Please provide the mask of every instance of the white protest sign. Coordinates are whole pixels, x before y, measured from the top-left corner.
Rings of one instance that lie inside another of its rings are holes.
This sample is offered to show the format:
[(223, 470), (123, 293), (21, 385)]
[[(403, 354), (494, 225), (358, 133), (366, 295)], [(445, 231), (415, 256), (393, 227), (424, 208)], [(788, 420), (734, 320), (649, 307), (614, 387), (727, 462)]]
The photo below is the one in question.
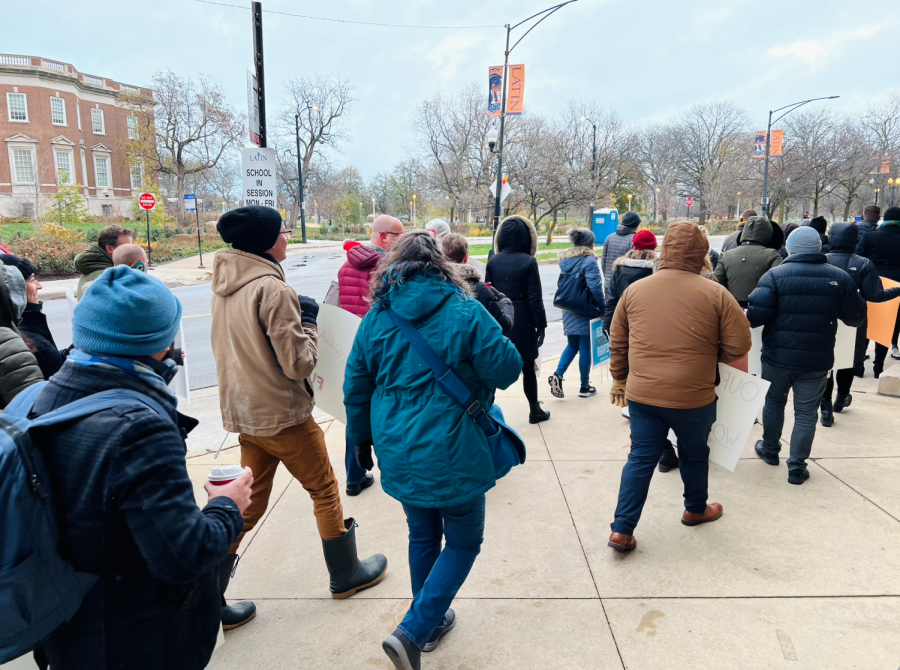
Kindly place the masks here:
[(751, 328), (751, 348), (748, 357), (748, 373), (752, 375), (762, 376), (761, 365), (762, 338), (763, 326), (755, 328)]
[(242, 150), (242, 176), (243, 182), (242, 196), (243, 206), (255, 205), (276, 208), (276, 154), (273, 148), (251, 148)]
[(70, 287), (65, 289), (66, 294), (67, 302), (70, 314), (70, 318), (74, 318), (74, 310), (78, 303), (75, 297), (73, 289)]
[(317, 364), (310, 378), (310, 382), (314, 390), (316, 406), (346, 425), (347, 421), (343, 390), (346, 365), (361, 319), (357, 316), (341, 308), (321, 303), (317, 319), (318, 341), (318, 357)]
[(838, 327), (836, 335), (836, 341), (834, 353), (834, 363), (833, 370), (837, 370), (853, 368), (854, 363), (857, 328), (850, 327), (838, 320)]
[(183, 320), (174, 341), (175, 348), (182, 349), (184, 360), (183, 366), (180, 366), (177, 373), (169, 385), (177, 396), (185, 400), (187, 405), (190, 405), (190, 396), (188, 372), (188, 363), (186, 353), (184, 334)]

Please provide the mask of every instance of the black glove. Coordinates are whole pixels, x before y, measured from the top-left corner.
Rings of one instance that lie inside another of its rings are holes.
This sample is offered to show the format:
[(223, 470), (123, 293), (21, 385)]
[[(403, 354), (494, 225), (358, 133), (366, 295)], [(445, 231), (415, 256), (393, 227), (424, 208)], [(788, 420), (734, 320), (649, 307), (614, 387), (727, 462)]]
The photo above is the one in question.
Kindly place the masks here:
[(317, 317), (319, 310), (319, 306), (314, 299), (298, 294), (298, 298), (301, 308), (301, 322), (313, 327), (317, 327)]
[(355, 445), (355, 453), (357, 464), (368, 472), (375, 468), (372, 456), (372, 448), (373, 444), (371, 439), (363, 443)]
[(545, 336), (545, 330), (541, 329), (537, 331), (537, 347), (539, 350), (542, 346), (544, 342)]

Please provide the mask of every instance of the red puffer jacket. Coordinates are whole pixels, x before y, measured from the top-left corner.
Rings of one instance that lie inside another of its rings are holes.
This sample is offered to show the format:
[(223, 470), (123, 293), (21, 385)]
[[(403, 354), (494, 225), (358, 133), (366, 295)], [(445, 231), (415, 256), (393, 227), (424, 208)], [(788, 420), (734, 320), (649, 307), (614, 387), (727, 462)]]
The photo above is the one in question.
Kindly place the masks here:
[(347, 261), (338, 272), (340, 307), (360, 317), (364, 317), (370, 309), (369, 295), (370, 291), (369, 283), (383, 254), (371, 246), (364, 245), (351, 248), (347, 253)]

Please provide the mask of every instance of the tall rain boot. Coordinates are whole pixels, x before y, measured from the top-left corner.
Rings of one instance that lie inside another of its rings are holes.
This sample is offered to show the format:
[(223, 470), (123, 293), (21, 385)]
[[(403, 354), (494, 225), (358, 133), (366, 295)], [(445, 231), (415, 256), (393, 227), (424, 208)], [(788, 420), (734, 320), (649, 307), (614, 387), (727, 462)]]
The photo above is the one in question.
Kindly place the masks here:
[(241, 626), (252, 620), (256, 614), (256, 605), (250, 601), (242, 601), (233, 605), (227, 605), (225, 598), (225, 594), (238, 559), (238, 555), (229, 555), (218, 564), (218, 577), (222, 601), (221, 614), (222, 626), (224, 630), (230, 630)]
[(823, 399), (821, 402), (821, 414), (820, 423), (825, 427), (831, 427), (834, 422), (833, 405), (831, 399)]
[(356, 522), (352, 518), (344, 521), (347, 531), (342, 537), (332, 540), (322, 540), (325, 561), (330, 575), (330, 591), (334, 599), (343, 599), (351, 597), (360, 591), (378, 584), (384, 577), (387, 567), (387, 559), (383, 554), (377, 554), (362, 561), (358, 560), (355, 534)]

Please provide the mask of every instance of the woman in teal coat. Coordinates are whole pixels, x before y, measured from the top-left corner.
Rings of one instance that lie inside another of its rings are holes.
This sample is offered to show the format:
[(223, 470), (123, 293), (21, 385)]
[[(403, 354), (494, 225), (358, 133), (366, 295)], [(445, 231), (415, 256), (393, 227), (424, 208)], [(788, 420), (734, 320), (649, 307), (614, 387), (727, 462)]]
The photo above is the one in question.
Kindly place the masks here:
[(437, 354), (456, 373), (485, 408), (492, 406), (495, 389), (509, 387), (518, 377), (522, 363), (519, 354), (484, 307), (467, 293), (467, 284), (445, 258), (433, 236), (425, 231), (403, 235), (382, 261), (372, 283), (372, 309), (362, 321), (347, 364), (344, 391), (349, 436), (357, 446), (360, 464), (371, 467), (371, 447), (377, 454), (383, 490), (403, 504), (410, 531), (409, 560), (414, 600), (405, 618), (382, 646), (397, 668), (418, 670), (421, 651), (431, 651), (456, 620), (449, 606), (470, 571), (484, 538), (485, 492), (496, 484), (490, 448), (483, 433), (465, 411), (436, 383), (431, 370), (413, 351), (406, 337), (397, 329), (385, 308), (411, 323)]

